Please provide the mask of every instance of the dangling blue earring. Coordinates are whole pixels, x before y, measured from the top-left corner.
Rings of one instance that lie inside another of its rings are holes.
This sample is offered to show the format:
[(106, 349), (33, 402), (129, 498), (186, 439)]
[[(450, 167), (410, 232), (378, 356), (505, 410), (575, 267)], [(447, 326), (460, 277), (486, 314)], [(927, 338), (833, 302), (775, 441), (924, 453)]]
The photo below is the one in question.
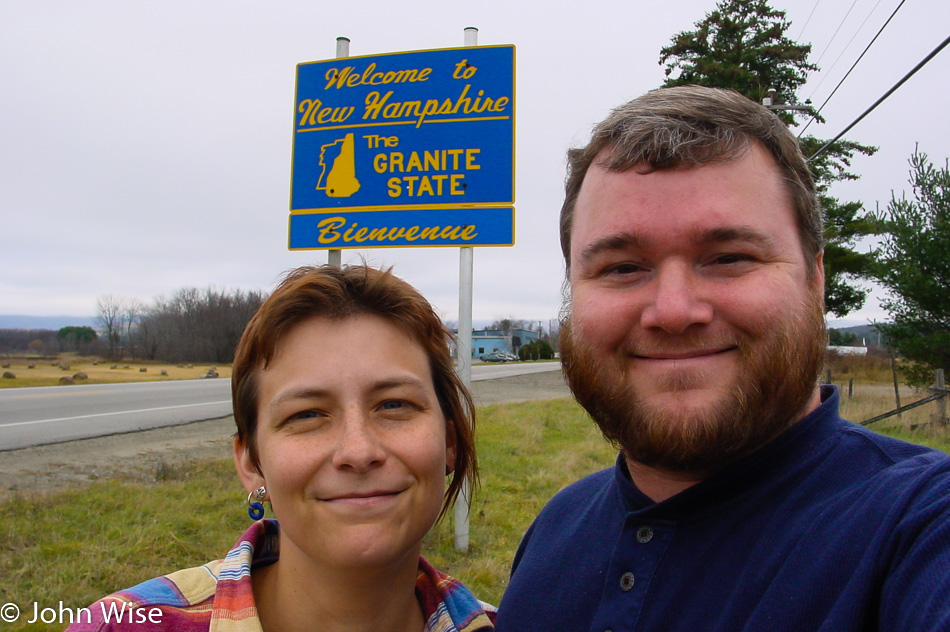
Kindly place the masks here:
[(248, 515), (252, 520), (257, 521), (263, 518), (265, 512), (262, 503), (266, 496), (266, 490), (264, 486), (262, 486), (257, 489), (249, 493), (247, 498), (248, 510)]

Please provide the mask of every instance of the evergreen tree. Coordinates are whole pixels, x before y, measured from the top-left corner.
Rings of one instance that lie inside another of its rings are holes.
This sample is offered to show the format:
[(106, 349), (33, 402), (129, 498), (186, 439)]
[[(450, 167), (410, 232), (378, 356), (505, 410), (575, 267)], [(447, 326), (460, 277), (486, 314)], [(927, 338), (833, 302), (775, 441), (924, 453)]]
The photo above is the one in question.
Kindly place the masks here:
[[(766, 0), (723, 0), (706, 17), (695, 24), (697, 30), (681, 32), (672, 37), (672, 44), (660, 50), (660, 64), (666, 64), (664, 87), (690, 84), (732, 89), (760, 103), (773, 89), (778, 102), (795, 102), (796, 91), (807, 79), (807, 72), (819, 69), (806, 61), (812, 46), (798, 44), (784, 36), (789, 25), (784, 12), (770, 8)], [(788, 123), (794, 122), (793, 114), (784, 111), (780, 115)]]
[(71, 350), (75, 351), (79, 351), (87, 347), (96, 341), (97, 335), (94, 329), (88, 326), (69, 326), (61, 328), (57, 332), (57, 337), (61, 343)]
[(875, 277), (891, 294), (882, 304), (894, 323), (877, 325), (892, 346), (905, 361), (902, 367), (912, 384), (920, 386), (932, 383), (932, 371), (937, 368), (950, 369), (950, 268), (947, 264), (950, 259), (950, 163), (945, 162), (943, 168), (935, 168), (926, 154), (915, 150), (909, 161), (910, 167), (911, 198), (894, 194), (885, 211), (877, 216), (884, 229), (882, 246), (878, 249)]
[[(692, 84), (732, 89), (758, 102), (770, 95), (776, 104), (796, 104), (796, 91), (807, 81), (807, 73), (819, 68), (807, 61), (812, 46), (794, 42), (784, 35), (790, 25), (783, 11), (773, 9), (766, 0), (722, 0), (711, 13), (695, 24), (696, 30), (681, 32), (673, 36), (671, 44), (660, 50), (660, 65), (665, 64), (666, 79), (662, 87)], [(824, 257), (826, 281), (826, 310), (840, 317), (864, 305), (867, 291), (855, 286), (853, 280), (869, 277), (873, 263), (871, 258), (854, 250), (859, 238), (875, 233), (876, 225), (868, 216), (859, 202), (842, 202), (831, 196), (829, 190), (834, 181), (858, 179), (849, 169), (855, 153), (872, 155), (877, 149), (850, 141), (837, 141), (810, 163), (826, 221), (825, 236), (828, 242)], [(810, 156), (827, 142), (813, 137), (806, 137), (801, 140), (804, 154)], [(796, 110), (776, 109), (777, 114), (789, 125), (796, 124)]]

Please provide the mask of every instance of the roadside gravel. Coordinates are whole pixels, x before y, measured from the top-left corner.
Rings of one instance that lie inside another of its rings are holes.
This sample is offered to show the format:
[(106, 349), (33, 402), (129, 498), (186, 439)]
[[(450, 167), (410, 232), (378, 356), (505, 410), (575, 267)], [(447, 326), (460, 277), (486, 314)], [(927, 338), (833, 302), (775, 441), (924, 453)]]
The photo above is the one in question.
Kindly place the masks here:
[[(116, 478), (145, 482), (157, 480), (166, 469), (189, 461), (213, 458), (231, 458), (231, 436), (234, 431), (233, 417), (224, 418), (138, 432), (0, 452), (0, 488), (20, 494), (34, 494), (76, 487), (94, 480)], [(496, 379), (475, 381), (472, 388), (477, 406), (524, 401), (535, 401), (571, 397), (559, 370)]]

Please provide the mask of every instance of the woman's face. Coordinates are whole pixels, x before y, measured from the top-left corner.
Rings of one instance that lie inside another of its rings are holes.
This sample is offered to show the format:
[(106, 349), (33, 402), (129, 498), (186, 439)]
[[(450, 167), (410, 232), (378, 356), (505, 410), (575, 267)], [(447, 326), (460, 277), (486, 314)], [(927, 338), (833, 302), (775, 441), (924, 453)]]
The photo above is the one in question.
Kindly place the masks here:
[(421, 540), (435, 522), (443, 500), (446, 466), (454, 462), (454, 436), (449, 435), (432, 380), (429, 361), (423, 348), (390, 322), (375, 315), (359, 315), (341, 320), (314, 318), (296, 325), (279, 344), (271, 365), (258, 373), (258, 421), (256, 435), (260, 467), (258, 472), (242, 444), (235, 444), (235, 457), (242, 480), (248, 490), (264, 485), (281, 528), (281, 559), (301, 553), (313, 562), (335, 566), (376, 566), (417, 557)]

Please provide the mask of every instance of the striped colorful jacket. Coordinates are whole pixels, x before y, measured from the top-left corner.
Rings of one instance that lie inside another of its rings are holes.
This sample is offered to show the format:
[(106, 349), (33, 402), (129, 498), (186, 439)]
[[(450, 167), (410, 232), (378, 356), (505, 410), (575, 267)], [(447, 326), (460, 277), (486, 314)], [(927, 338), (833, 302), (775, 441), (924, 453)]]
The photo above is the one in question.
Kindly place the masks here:
[[(278, 524), (272, 520), (263, 520), (253, 524), (242, 536), (224, 559), (149, 580), (131, 588), (110, 595), (79, 611), (76, 622), (67, 628), (67, 632), (107, 631), (150, 632), (174, 630), (184, 632), (260, 632), (262, 628), (255, 605), (251, 579), (251, 564), (269, 563), (278, 557)], [(481, 632), (493, 630), (495, 608), (479, 601), (458, 581), (437, 571), (420, 557), (416, 591), (427, 622), (425, 632)]]

